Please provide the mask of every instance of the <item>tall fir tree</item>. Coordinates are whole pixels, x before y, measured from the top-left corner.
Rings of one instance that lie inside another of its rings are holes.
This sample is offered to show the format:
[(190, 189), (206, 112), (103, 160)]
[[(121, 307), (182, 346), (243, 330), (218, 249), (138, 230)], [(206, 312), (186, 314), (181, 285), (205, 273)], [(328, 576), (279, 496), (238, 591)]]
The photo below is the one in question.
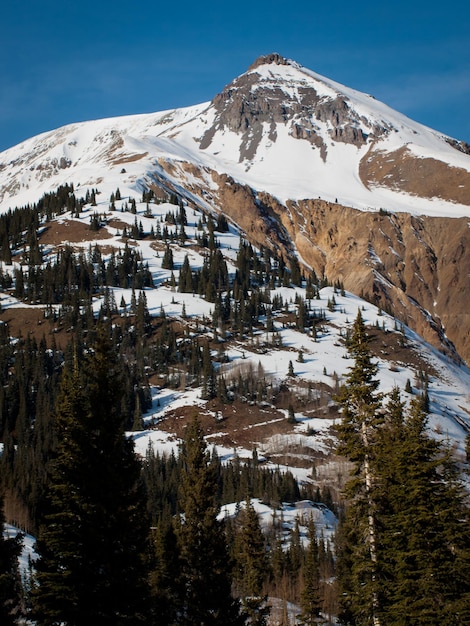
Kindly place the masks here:
[(161, 519), (154, 529), (152, 538), (153, 542), (153, 555), (150, 576), (150, 588), (153, 623), (171, 625), (178, 623), (180, 599), (184, 594), (180, 587), (179, 566), (179, 552), (175, 530), (171, 520)]
[(133, 451), (133, 442), (125, 437), (123, 421), (120, 412), (120, 381), (117, 360), (105, 331), (101, 329), (92, 355), (85, 364), (83, 376), (75, 359), (72, 371), (65, 370), (55, 412), (55, 426), (58, 438), (57, 454), (50, 467), (48, 511), (41, 526), (37, 543), (38, 555), (36, 583), (33, 593), (33, 614), (38, 626), (61, 624), (78, 626), (88, 624), (118, 625), (146, 623), (146, 602), (147, 595), (145, 558), (147, 532), (144, 502), (139, 486), (140, 465)]
[(12, 626), (17, 623), (21, 614), (21, 603), (22, 597), (21, 582), (18, 564), (18, 557), (22, 548), (22, 535), (19, 534), (14, 537), (4, 537), (4, 530), (5, 522), (3, 508), (3, 495), (0, 499), (0, 623), (3, 626)]
[[(396, 388), (390, 395), (388, 404), (379, 412), (380, 416), (369, 424), (368, 439), (370, 445), (373, 441), (373, 449), (364, 452), (351, 446), (352, 437), (343, 437), (342, 448), (354, 462), (355, 468), (348, 489), (350, 500), (338, 532), (338, 575), (340, 586), (340, 623), (357, 626), (365, 624), (436, 626), (440, 625), (461, 626), (470, 622), (470, 558), (469, 513), (456, 464), (448, 450), (426, 432), (427, 416), (422, 398), (413, 400), (407, 411)], [(366, 458), (369, 466), (369, 486), (364, 492), (364, 478), (362, 468)], [(371, 523), (374, 531), (374, 559), (370, 550)], [(351, 433), (350, 422), (345, 424), (342, 432)], [(364, 444), (359, 437), (356, 445)]]
[(269, 572), (265, 541), (261, 528), (258, 515), (249, 498), (247, 498), (245, 507), (240, 514), (241, 519), (235, 542), (235, 576), (236, 586), (240, 595), (243, 609), (248, 618), (248, 624), (255, 626), (266, 626), (270, 608), (267, 603), (267, 596), (264, 592), (264, 584)]
[(218, 521), (217, 484), (216, 467), (212, 461), (206, 447), (201, 426), (196, 417), (188, 425), (182, 449), (183, 467), (180, 494), (182, 514), (178, 532), (179, 546), (181, 558), (181, 583), (183, 594), (180, 603), (180, 612), (178, 623), (187, 626), (220, 626), (233, 626), (244, 623), (240, 610), (240, 603), (231, 595), (231, 566), (222, 522)]
[(469, 527), (470, 517), (457, 467), (448, 449), (426, 432), (427, 417), (422, 398), (413, 400), (406, 412), (397, 390), (393, 390), (387, 407), (386, 422), (381, 430), (376, 461), (380, 478), (380, 493), (377, 499), (378, 517), (381, 529), (379, 558), (382, 564), (381, 609), (384, 623), (393, 625), (407, 623), (419, 626), (462, 625), (470, 623), (470, 546)]
[(320, 575), (318, 546), (314, 521), (311, 519), (308, 526), (308, 534), (309, 544), (306, 551), (303, 569), (303, 584), (300, 596), (300, 602), (301, 612), (299, 616), (299, 623), (305, 626), (311, 626), (321, 623), (321, 609), (322, 601), (320, 593)]
[(369, 340), (362, 315), (359, 309), (354, 325), (352, 334), (348, 344), (348, 351), (354, 362), (346, 379), (346, 383), (338, 398), (342, 408), (342, 421), (338, 428), (338, 434), (340, 441), (339, 452), (349, 458), (355, 465), (354, 474), (347, 486), (347, 495), (349, 502), (347, 515), (339, 532), (342, 539), (342, 550), (338, 573), (340, 582), (343, 618), (348, 623), (367, 624), (381, 626), (378, 586), (379, 578), (379, 566), (377, 556), (377, 524), (374, 497), (376, 478), (372, 461), (374, 453), (378, 426), (381, 422), (380, 412), (381, 396), (376, 392), (380, 381), (375, 378), (378, 368), (372, 359), (369, 347)]

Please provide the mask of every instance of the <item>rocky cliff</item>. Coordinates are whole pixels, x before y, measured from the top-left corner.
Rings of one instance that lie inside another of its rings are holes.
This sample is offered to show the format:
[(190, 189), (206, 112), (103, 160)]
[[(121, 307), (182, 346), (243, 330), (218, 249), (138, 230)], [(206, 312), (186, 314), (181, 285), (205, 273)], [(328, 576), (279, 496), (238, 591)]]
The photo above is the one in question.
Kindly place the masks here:
[[(213, 192), (212, 200), (215, 205), (241, 227), (252, 244), (267, 247), (282, 253), (286, 261), (297, 252), (307, 271), (312, 268), (319, 277), (325, 277), (333, 283), (339, 281), (345, 289), (369, 299), (385, 310), (391, 311), (433, 345), (457, 360), (461, 357), (470, 363), (470, 314), (468, 284), (470, 272), (470, 231), (467, 218), (453, 218), (422, 216), (414, 216), (408, 213), (366, 212), (319, 199), (281, 202), (266, 192), (256, 192), (248, 186), (239, 184), (230, 177), (212, 171), (212, 180), (217, 186), (217, 192)], [(193, 185), (192, 192), (196, 196), (203, 193), (203, 189)]]

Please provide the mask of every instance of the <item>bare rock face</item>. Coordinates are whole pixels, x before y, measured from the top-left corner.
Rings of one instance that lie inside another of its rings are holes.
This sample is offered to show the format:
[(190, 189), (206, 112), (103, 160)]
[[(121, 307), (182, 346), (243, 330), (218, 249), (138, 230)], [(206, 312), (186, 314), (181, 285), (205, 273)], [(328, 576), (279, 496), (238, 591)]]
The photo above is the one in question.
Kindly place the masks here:
[(359, 169), (359, 174), (364, 185), (369, 188), (376, 186), (387, 186), (392, 189), (430, 199), (439, 198), (449, 201), (470, 205), (470, 172), (435, 159), (414, 156), (405, 146), (392, 152), (376, 150), (372, 147), (361, 161)]
[[(255, 192), (248, 186), (241, 185), (225, 174), (211, 172), (211, 178), (219, 189), (212, 199), (228, 217), (239, 226), (254, 245), (266, 247), (282, 255), (287, 263), (296, 249), (305, 265), (312, 268), (319, 277), (325, 277), (332, 282), (340, 281), (345, 289), (371, 300), (384, 310), (391, 312), (421, 335), (427, 341), (456, 360), (470, 361), (470, 310), (468, 306), (468, 277), (470, 273), (470, 231), (467, 218), (455, 219), (432, 217), (416, 217), (409, 214), (368, 213), (321, 200), (289, 201), (285, 206), (267, 193)], [(192, 193), (199, 195), (201, 189), (192, 188)]]
[(467, 218), (453, 219), (430, 217), (416, 217), (406, 214), (367, 213), (320, 200), (309, 200), (288, 203), (287, 210), (275, 201), (264, 198), (265, 202), (271, 205), (279, 220), (287, 231), (305, 263), (311, 266), (319, 276), (325, 276), (331, 281), (341, 281), (346, 289), (371, 300), (383, 309), (389, 311), (419, 333), (426, 340), (458, 360), (457, 352), (468, 363), (470, 359), (470, 311), (468, 305), (468, 277), (470, 273), (470, 255), (466, 254), (470, 246), (470, 231)]
[(388, 128), (370, 122), (356, 113), (345, 96), (340, 94), (335, 97), (320, 95), (309, 81), (301, 79), (301, 74), (296, 78), (281, 80), (257, 73), (257, 67), (269, 65), (297, 65), (276, 54), (258, 58), (248, 72), (237, 78), (215, 97), (212, 103), (216, 111), (216, 119), (212, 127), (207, 130), (201, 139), (200, 148), (205, 149), (209, 147), (216, 133), (225, 129), (240, 134), (242, 138), (239, 162), (253, 159), (262, 137), (264, 123), (270, 128), (269, 140), (276, 140), (276, 124), (285, 124), (294, 138), (307, 140), (320, 149), (322, 158), (326, 161), (327, 151), (326, 139), (361, 146), (366, 143), (370, 135), (378, 137), (389, 132)]

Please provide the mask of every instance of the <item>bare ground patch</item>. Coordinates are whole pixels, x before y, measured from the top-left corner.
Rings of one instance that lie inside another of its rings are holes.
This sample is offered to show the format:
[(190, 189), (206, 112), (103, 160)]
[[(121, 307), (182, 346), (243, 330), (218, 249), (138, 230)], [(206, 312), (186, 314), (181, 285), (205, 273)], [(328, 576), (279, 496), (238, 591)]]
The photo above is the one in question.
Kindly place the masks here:
[(361, 161), (359, 169), (360, 178), (366, 187), (375, 186), (383, 186), (426, 198), (438, 198), (470, 206), (470, 172), (462, 168), (454, 167), (432, 158), (419, 158), (413, 155), (405, 146), (393, 152), (377, 151), (369, 151)]
[(63, 221), (55, 221), (49, 222), (46, 228), (41, 234), (39, 238), (40, 244), (58, 246), (66, 242), (75, 243), (79, 243), (89, 241), (95, 241), (110, 238), (113, 236), (103, 227), (96, 231), (91, 230), (89, 226), (80, 221), (74, 220), (65, 220)]
[(9, 333), (13, 337), (25, 339), (29, 337), (38, 343), (44, 338), (48, 347), (50, 347), (54, 344), (60, 349), (64, 350), (70, 340), (70, 335), (71, 329), (68, 329), (60, 323), (44, 317), (45, 307), (38, 306), (36, 307), (8, 307), (0, 311), (0, 321), (8, 325)]
[(143, 152), (145, 153), (118, 156), (114, 159), (111, 162), (112, 165), (119, 165), (127, 163), (135, 162), (144, 158), (148, 156), (148, 152)]

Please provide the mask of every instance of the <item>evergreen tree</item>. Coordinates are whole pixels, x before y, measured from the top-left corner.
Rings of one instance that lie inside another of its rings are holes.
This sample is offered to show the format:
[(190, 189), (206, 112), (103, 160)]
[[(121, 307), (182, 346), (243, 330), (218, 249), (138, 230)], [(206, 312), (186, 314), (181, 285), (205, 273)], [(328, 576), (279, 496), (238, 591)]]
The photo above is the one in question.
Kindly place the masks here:
[[(337, 536), (341, 612), (340, 623), (349, 625), (378, 624), (394, 625), (411, 624), (434, 626), (445, 624), (460, 626), (469, 622), (470, 592), (470, 539), (468, 533), (469, 515), (455, 463), (440, 443), (427, 435), (425, 403), (422, 398), (414, 400), (406, 413), (397, 388), (393, 391), (385, 409), (378, 410), (378, 396), (374, 391), (371, 364), (364, 349), (357, 349), (357, 332), (353, 337), (357, 358), (349, 379), (349, 384), (342, 396), (344, 421), (339, 431), (342, 438), (341, 448), (354, 463), (355, 467), (346, 492), (350, 499)], [(358, 365), (361, 359), (364, 366), (362, 379)]]
[(168, 244), (167, 244), (162, 260), (162, 262), (161, 267), (164, 269), (173, 270), (174, 268), (173, 254), (172, 250)]
[(346, 517), (340, 530), (340, 551), (341, 557), (338, 570), (341, 592), (343, 619), (347, 623), (380, 625), (378, 583), (379, 578), (377, 552), (377, 522), (375, 514), (374, 489), (375, 479), (372, 461), (379, 417), (380, 397), (377, 393), (379, 382), (375, 377), (378, 367), (372, 361), (368, 343), (369, 341), (360, 309), (355, 321), (351, 338), (348, 344), (349, 353), (355, 361), (347, 377), (347, 382), (338, 399), (342, 407), (342, 424), (337, 428), (340, 441), (339, 452), (347, 456), (355, 465), (354, 475), (347, 487), (347, 495), (350, 501)]
[(241, 513), (241, 525), (235, 541), (235, 559), (236, 563), (235, 574), (236, 583), (242, 602), (243, 609), (248, 618), (248, 624), (259, 626), (265, 626), (270, 609), (267, 603), (267, 596), (263, 591), (264, 582), (268, 572), (268, 563), (264, 537), (260, 527), (259, 518), (249, 498), (247, 498), (245, 508)]
[[(153, 533), (153, 561), (150, 576), (151, 599), (154, 623), (163, 625), (178, 624), (179, 598), (184, 594), (179, 585), (179, 553), (175, 531), (171, 521), (160, 520)], [(176, 491), (176, 485), (173, 486)]]
[(303, 570), (303, 586), (300, 597), (301, 614), (299, 616), (300, 623), (306, 626), (312, 626), (319, 623), (321, 608), (319, 560), (317, 539), (316, 538), (315, 526), (312, 518), (309, 523), (308, 530), (309, 545), (306, 552)]
[(380, 542), (379, 559), (382, 564), (381, 605), (382, 622), (388, 624), (412, 623), (418, 625), (437, 626), (442, 624), (461, 625), (470, 623), (470, 540), (468, 532), (470, 518), (456, 466), (448, 450), (439, 442), (429, 436), (426, 431), (427, 416), (423, 399), (414, 400), (406, 414), (397, 389), (393, 391), (387, 409), (386, 423), (381, 430), (376, 463), (380, 474), (380, 489), (377, 495), (377, 516), (380, 526)]
[(20, 534), (13, 538), (7, 538), (3, 537), (4, 529), (3, 496), (0, 500), (0, 623), (3, 626), (9, 626), (17, 623), (21, 612), (21, 584), (18, 566), (18, 557), (21, 551), (22, 539), (22, 535)]
[(65, 370), (55, 413), (58, 440), (57, 453), (50, 470), (48, 511), (40, 528), (37, 546), (39, 556), (35, 588), (33, 592), (33, 613), (38, 626), (63, 623), (68, 626), (94, 623), (114, 625), (137, 624), (146, 622), (146, 582), (144, 558), (147, 531), (141, 494), (139, 488), (140, 465), (134, 454), (132, 441), (125, 437), (123, 420), (120, 413), (120, 384), (118, 363), (104, 331), (100, 329), (94, 353), (87, 362), (82, 376), (76, 360), (72, 371)]
[(188, 426), (182, 449), (183, 472), (181, 478), (181, 506), (183, 515), (178, 530), (179, 545), (181, 557), (181, 581), (184, 594), (181, 599), (179, 623), (189, 626), (218, 626), (222, 624), (229, 626), (243, 623), (238, 602), (232, 598), (231, 589), (230, 563), (222, 523), (217, 520), (218, 506), (216, 501), (217, 485), (216, 469), (206, 448), (200, 423), (195, 417)]

